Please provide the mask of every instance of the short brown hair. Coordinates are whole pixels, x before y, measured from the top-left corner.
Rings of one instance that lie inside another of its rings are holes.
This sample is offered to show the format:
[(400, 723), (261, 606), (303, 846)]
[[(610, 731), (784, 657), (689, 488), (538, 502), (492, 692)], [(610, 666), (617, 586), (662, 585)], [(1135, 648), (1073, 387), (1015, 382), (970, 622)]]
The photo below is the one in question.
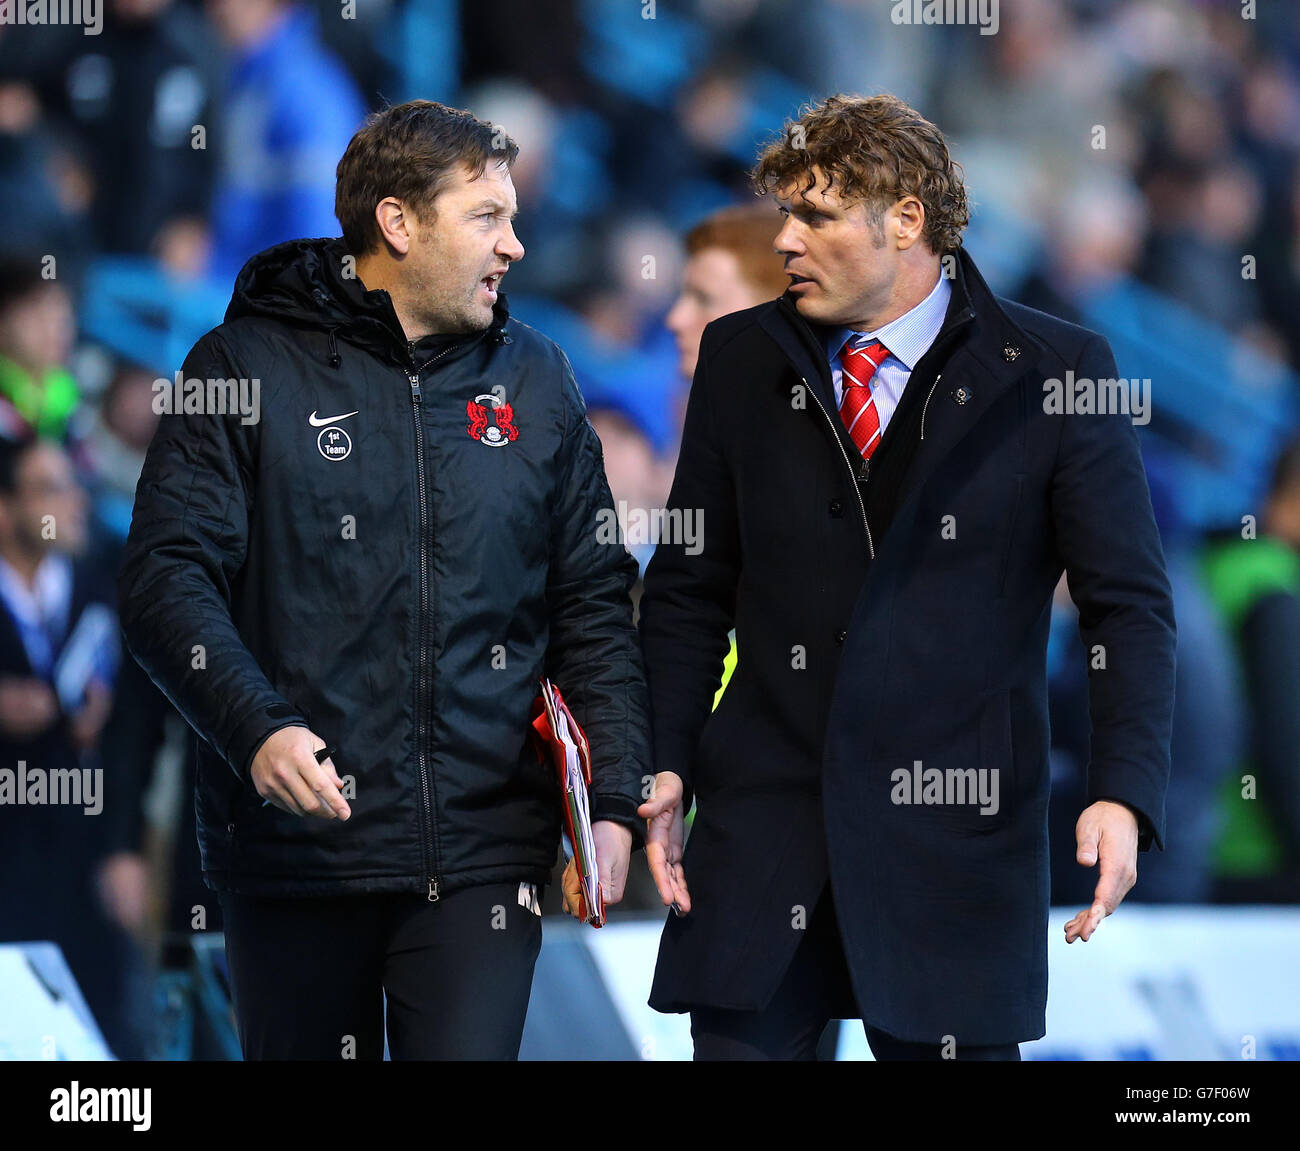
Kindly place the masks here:
[(459, 165), (469, 170), (473, 179), (481, 175), (489, 162), (512, 164), (518, 155), (518, 145), (502, 130), (467, 111), (426, 100), (415, 100), (373, 113), (353, 137), (337, 167), (335, 212), (350, 252), (356, 256), (376, 250), (382, 239), (375, 216), (376, 205), (389, 195), (411, 206), (422, 219), (433, 217), (433, 203)]
[(941, 255), (960, 248), (962, 231), (969, 221), (969, 210), (961, 165), (952, 160), (942, 132), (913, 108), (890, 94), (869, 97), (834, 95), (819, 104), (805, 105), (797, 120), (787, 120), (780, 134), (760, 154), (751, 178), (760, 195), (802, 179), (802, 192), (811, 190), (815, 181), (813, 168), (818, 167), (847, 199), (863, 199), (874, 214), (906, 195), (915, 195), (925, 208), (924, 237), (932, 251)]
[(695, 225), (687, 234), (685, 241), (687, 254), (693, 256), (704, 250), (719, 249), (732, 254), (736, 259), (742, 277), (748, 285), (761, 295), (779, 296), (789, 284), (784, 269), (784, 258), (775, 251), (774, 242), (782, 223), (769, 206), (750, 204), (725, 208), (713, 213)]

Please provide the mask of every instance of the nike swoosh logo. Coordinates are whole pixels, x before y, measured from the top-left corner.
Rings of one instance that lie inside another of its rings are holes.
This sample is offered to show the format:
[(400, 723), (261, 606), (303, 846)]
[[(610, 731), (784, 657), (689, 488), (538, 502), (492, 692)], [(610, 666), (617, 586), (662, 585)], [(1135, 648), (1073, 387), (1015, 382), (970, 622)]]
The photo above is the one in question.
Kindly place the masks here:
[(314, 409), (309, 418), (309, 422), (312, 426), (317, 427), (329, 424), (349, 417), (358, 414), (358, 410), (331, 417), (322, 418), (318, 418)]

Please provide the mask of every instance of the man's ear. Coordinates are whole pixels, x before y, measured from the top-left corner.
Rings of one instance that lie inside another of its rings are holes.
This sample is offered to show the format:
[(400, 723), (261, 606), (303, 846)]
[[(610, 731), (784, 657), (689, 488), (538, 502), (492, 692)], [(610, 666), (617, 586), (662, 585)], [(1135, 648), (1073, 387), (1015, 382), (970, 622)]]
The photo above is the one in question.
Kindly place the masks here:
[(900, 199), (894, 206), (887, 229), (887, 237), (894, 241), (899, 250), (907, 250), (920, 241), (924, 231), (925, 219), (925, 208), (919, 198), (913, 195), (907, 195)]
[(403, 203), (394, 197), (386, 197), (377, 204), (375, 210), (375, 217), (382, 239), (396, 255), (404, 255), (408, 254), (415, 232), (416, 222)]

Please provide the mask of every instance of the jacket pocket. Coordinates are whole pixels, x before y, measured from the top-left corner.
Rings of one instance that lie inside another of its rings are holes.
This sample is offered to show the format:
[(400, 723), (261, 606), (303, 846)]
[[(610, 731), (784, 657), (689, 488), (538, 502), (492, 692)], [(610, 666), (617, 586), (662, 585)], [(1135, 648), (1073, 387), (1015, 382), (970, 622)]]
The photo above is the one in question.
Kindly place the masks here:
[(1004, 828), (1014, 814), (1016, 780), (1014, 770), (1009, 691), (1001, 690), (986, 695), (975, 718), (974, 727), (960, 745), (924, 761), (924, 768), (937, 768), (942, 775), (935, 777), (935, 787), (942, 778), (944, 790), (943, 802), (931, 801), (922, 806), (918, 817), (933, 821), (964, 836), (994, 833)]

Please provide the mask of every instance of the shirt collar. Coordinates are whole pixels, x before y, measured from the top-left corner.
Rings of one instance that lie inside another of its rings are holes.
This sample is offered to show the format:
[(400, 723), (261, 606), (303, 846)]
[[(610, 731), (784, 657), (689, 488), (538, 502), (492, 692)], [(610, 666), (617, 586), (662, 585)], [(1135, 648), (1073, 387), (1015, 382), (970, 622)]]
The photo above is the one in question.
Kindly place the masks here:
[(29, 587), (16, 570), (0, 557), (0, 593), (15, 616), (25, 624), (39, 624), (61, 614), (66, 607), (71, 587), (71, 565), (67, 556), (61, 553), (48, 553), (40, 560), (35, 573), (34, 586)]
[(831, 329), (827, 342), (828, 359), (833, 363), (849, 339), (860, 334), (885, 344), (893, 358), (899, 361), (910, 372), (933, 343), (943, 326), (952, 292), (951, 282), (941, 273), (936, 284), (927, 297), (903, 315), (871, 332), (861, 333), (848, 327)]

